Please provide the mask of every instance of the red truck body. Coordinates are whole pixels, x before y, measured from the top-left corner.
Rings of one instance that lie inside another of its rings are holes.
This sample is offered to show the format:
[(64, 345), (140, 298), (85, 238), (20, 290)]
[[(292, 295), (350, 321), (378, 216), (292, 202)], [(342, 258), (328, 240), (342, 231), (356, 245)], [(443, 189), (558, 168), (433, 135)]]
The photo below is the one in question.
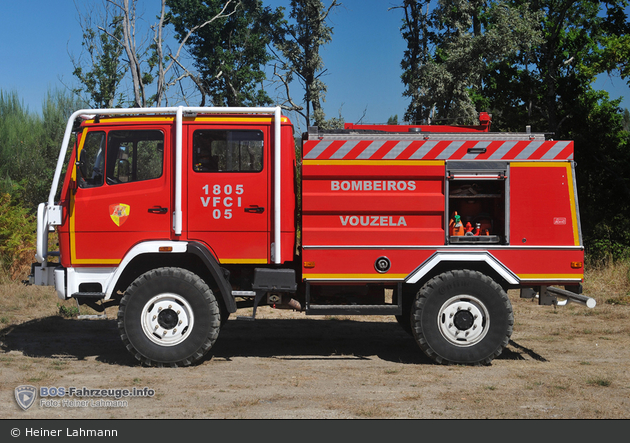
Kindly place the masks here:
[[(575, 263), (583, 263), (573, 166), (573, 143), (564, 141), (508, 140), (492, 140), (490, 134), (473, 141), (471, 133), (459, 140), (449, 134), (438, 137), (388, 133), (384, 135), (371, 134), (312, 135), (304, 144), (303, 177), (303, 260), (318, 264), (304, 271), (304, 278), (346, 278), (405, 279), (430, 256), (439, 251), (461, 250), (489, 252), (516, 275), (521, 283), (575, 284), (581, 281), (584, 269)], [(448, 230), (449, 214), (456, 211), (465, 223), (484, 222), (491, 236), (450, 237)], [(393, 266), (385, 275), (374, 271), (374, 258), (387, 252)]]
[[(593, 307), (593, 300), (580, 294), (584, 259), (578, 208), (572, 142), (551, 140), (540, 134), (503, 134), (490, 132), (490, 116), (482, 112), (479, 126), (346, 125), (345, 130), (323, 131), (311, 127), (302, 139), (301, 160), (296, 158), (293, 126), (278, 108), (177, 108), (170, 109), (77, 111), (69, 121), (64, 147), (76, 135), (58, 202), (55, 182), (48, 202), (39, 206), (38, 259), (31, 278), (35, 284), (55, 284), (60, 299), (74, 298), (99, 310), (118, 303), (122, 342), (144, 363), (179, 366), (199, 361), (215, 341), (222, 322), (248, 299), (254, 308), (251, 320), (261, 302), (317, 314), (393, 315), (416, 339), (421, 349), (436, 361), (485, 365), (502, 352), (512, 331), (513, 316), (506, 290), (520, 288), (522, 297), (538, 297), (541, 304), (562, 304), (571, 300)], [(59, 243), (59, 262), (49, 261), (47, 233), (56, 226)], [(55, 179), (59, 181), (66, 149), (62, 149)]]

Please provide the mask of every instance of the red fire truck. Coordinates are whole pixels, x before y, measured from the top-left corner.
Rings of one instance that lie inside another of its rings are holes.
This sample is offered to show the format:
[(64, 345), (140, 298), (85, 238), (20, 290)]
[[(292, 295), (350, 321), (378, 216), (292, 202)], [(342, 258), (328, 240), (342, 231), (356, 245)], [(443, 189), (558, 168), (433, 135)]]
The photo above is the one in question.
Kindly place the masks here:
[[(54, 285), (61, 300), (73, 298), (100, 311), (118, 304), (118, 326), (124, 346), (146, 365), (183, 366), (201, 360), (217, 340), (222, 323), (247, 300), (254, 313), (237, 319), (253, 320), (260, 303), (302, 311), (307, 315), (392, 315), (414, 337), (422, 351), (437, 363), (488, 364), (507, 346), (515, 322), (507, 290), (519, 289), (522, 298), (538, 298), (539, 304), (562, 305), (570, 301), (594, 307), (594, 300), (581, 294), (584, 258), (571, 141), (557, 141), (536, 133), (491, 133), (489, 114), (481, 113), (479, 126), (347, 125), (344, 130), (324, 131), (312, 126), (303, 136), (301, 158), (297, 160), (293, 126), (279, 108), (172, 108), (81, 110), (70, 116), (49, 197), (38, 209), (37, 263), (33, 265), (31, 283)], [(49, 252), (48, 236), (57, 231), (59, 251)]]

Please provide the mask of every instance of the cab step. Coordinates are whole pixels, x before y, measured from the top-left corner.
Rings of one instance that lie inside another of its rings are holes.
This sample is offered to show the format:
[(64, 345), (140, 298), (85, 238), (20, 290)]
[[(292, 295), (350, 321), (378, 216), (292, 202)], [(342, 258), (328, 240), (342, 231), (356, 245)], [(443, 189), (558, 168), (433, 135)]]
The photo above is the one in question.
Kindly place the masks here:
[(311, 282), (306, 281), (305, 296), (306, 296), (305, 311), (306, 315), (395, 315), (402, 315), (402, 282), (398, 282), (396, 286), (398, 304), (379, 304), (375, 305), (363, 304), (315, 304), (311, 303)]
[(87, 299), (96, 300), (105, 298), (106, 294), (102, 292), (78, 292), (71, 295), (71, 298), (80, 299)]
[[(76, 292), (70, 297), (75, 299), (79, 310), (81, 305), (86, 305), (98, 312), (103, 314), (92, 314), (78, 315), (77, 319), (81, 320), (86, 319), (107, 319), (107, 316), (105, 312), (106, 305), (104, 299), (106, 294), (102, 292)], [(103, 301), (99, 304), (96, 304), (99, 300)], [(114, 303), (113, 299), (109, 304)]]

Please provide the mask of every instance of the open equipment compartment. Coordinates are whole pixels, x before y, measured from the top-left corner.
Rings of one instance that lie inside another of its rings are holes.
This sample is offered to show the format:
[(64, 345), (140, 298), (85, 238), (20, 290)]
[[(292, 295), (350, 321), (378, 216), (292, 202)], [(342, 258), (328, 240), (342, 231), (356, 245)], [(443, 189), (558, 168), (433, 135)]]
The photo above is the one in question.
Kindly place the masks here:
[[(446, 178), (445, 182), (447, 199), (446, 204), (446, 244), (509, 244), (508, 196), (509, 190), (508, 170), (510, 165), (506, 162), (488, 161), (449, 161), (446, 165)], [(461, 222), (461, 226), (453, 227), (456, 222)]]

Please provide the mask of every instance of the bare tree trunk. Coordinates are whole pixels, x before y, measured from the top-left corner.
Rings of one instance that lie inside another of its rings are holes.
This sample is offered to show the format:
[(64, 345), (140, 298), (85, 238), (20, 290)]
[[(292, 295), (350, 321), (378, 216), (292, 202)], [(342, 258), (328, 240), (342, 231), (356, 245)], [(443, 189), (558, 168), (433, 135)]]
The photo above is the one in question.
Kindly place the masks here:
[[(136, 6), (137, 0), (104, 0), (121, 12), (123, 32), (122, 38), (118, 38), (107, 29), (108, 23), (98, 27), (99, 30), (118, 42), (122, 46), (127, 57), (126, 63), (128, 66), (133, 88), (133, 107), (145, 107), (151, 105), (160, 106), (166, 98), (166, 90), (188, 78), (195, 83), (201, 94), (201, 107), (205, 104), (206, 91), (199, 77), (193, 73), (180, 62), (181, 53), (186, 43), (193, 33), (217, 20), (229, 17), (234, 14), (241, 1), (227, 0), (222, 9), (217, 15), (203, 23), (191, 29), (181, 42), (175, 54), (170, 51), (165, 55), (164, 36), (166, 0), (161, 0), (161, 9), (158, 23), (151, 27), (154, 31), (153, 41), (155, 45), (155, 53), (157, 60), (156, 98), (149, 104), (146, 95), (146, 88), (142, 67), (143, 59), (141, 53), (142, 49), (138, 47), (136, 40)], [(185, 73), (179, 75), (174, 74), (170, 80), (168, 76), (171, 70), (180, 70)], [(165, 64), (165, 56), (169, 56), (169, 63)], [(224, 74), (219, 72), (217, 78)]]
[(161, 0), (161, 6), (160, 19), (155, 31), (156, 49), (156, 53), (158, 60), (158, 73), (156, 89), (155, 104), (157, 107), (161, 106), (162, 98), (165, 88), (165, 74), (163, 60), (164, 60), (163, 51), (163, 32), (165, 13), (165, 4), (166, 0)]
[(146, 107), (145, 87), (142, 76), (140, 61), (138, 59), (135, 36), (136, 14), (136, 0), (131, 0), (131, 5), (128, 0), (122, 0), (122, 4), (117, 3), (121, 0), (107, 0), (111, 3), (121, 9), (123, 16), (123, 39), (122, 43), (128, 58), (129, 69), (132, 79), (134, 94), (134, 106), (139, 107)]
[[(200, 78), (185, 67), (180, 61), (181, 52), (186, 43), (193, 33), (217, 20), (226, 18), (235, 13), (241, 1), (227, 0), (222, 9), (217, 15), (198, 26), (193, 27), (182, 40), (174, 55), (170, 50), (168, 54), (170, 61), (165, 67), (164, 63), (163, 34), (165, 11), (165, 0), (162, 0), (160, 20), (156, 26), (154, 41), (156, 45), (158, 72), (156, 99), (156, 105), (159, 106), (167, 89), (187, 78), (193, 81), (199, 90), (201, 95), (201, 101), (200, 106), (204, 106), (207, 93), (203, 83)], [(169, 72), (177, 67), (185, 73), (176, 77), (170, 81), (166, 78)], [(217, 78), (223, 75), (222, 71), (217, 74)], [(233, 7), (229, 11), (231, 4)]]

